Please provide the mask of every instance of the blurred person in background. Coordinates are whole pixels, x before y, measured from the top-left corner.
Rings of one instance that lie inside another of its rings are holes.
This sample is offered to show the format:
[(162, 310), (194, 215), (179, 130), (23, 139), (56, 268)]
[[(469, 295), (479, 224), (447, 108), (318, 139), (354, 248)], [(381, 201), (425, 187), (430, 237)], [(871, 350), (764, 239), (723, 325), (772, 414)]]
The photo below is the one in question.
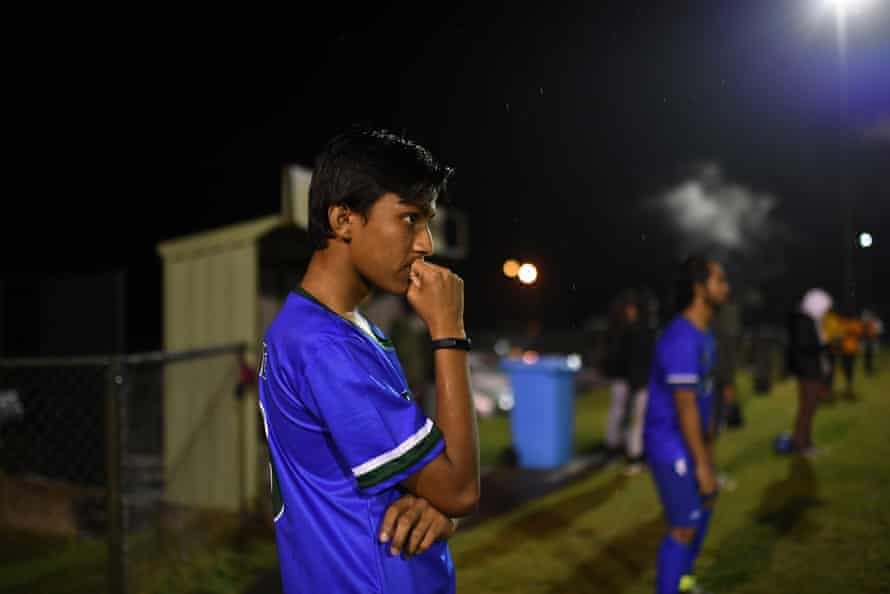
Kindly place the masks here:
[(821, 326), (822, 332), (822, 336), (827, 346), (823, 352), (823, 356), (827, 364), (825, 376), (825, 383), (828, 389), (824, 392), (824, 396), (828, 399), (833, 399), (834, 384), (837, 368), (841, 355), (841, 341), (843, 334), (843, 318), (836, 310), (832, 308), (823, 316)]
[(841, 358), (841, 362), (845, 380), (845, 393), (847, 397), (852, 397), (854, 393), (854, 387), (855, 367), (857, 356), (860, 350), (860, 343), (864, 333), (864, 329), (862, 321), (853, 317), (843, 319), (842, 328), (842, 334), (840, 344)]
[(725, 302), (729, 294), (729, 285), (722, 267), (716, 260), (694, 255), (684, 262), (677, 279), (676, 298), (680, 313), (669, 322), (657, 342), (649, 380), (649, 395), (644, 430), (644, 440), (647, 459), (669, 526), (658, 552), (656, 585), (658, 594), (674, 594), (678, 592), (702, 592), (694, 578), (694, 566), (708, 530), (718, 487), (713, 455), (711, 424), (716, 348), (710, 328), (715, 309)]
[(797, 414), (793, 432), (787, 445), (777, 448), (780, 453), (798, 452), (809, 457), (815, 456), (820, 451), (813, 447), (811, 438), (813, 417), (821, 394), (827, 390), (826, 377), (830, 370), (827, 353), (829, 346), (823, 328), (823, 318), (832, 306), (833, 299), (822, 289), (815, 288), (808, 291), (803, 297), (799, 310), (792, 312), (789, 317), (788, 328), (789, 341), (787, 356), (789, 372), (797, 377), (799, 398)]
[(612, 452), (622, 451), (627, 460), (626, 474), (631, 475), (639, 473), (643, 462), (643, 424), (645, 416), (648, 377), (654, 345), (654, 336), (644, 317), (643, 304), (635, 291), (625, 291), (615, 301), (611, 310), (606, 340), (606, 352), (603, 372), (611, 379), (610, 394), (610, 407), (605, 428), (605, 445)]
[(864, 342), (864, 356), (865, 370), (866, 374), (870, 376), (875, 373), (874, 357), (878, 348), (878, 343), (883, 330), (883, 326), (881, 321), (874, 312), (867, 309), (863, 311), (862, 317), (864, 333), (863, 344)]
[(728, 301), (716, 310), (712, 326), (717, 352), (715, 370), (715, 386), (713, 426), (716, 437), (724, 426), (739, 427), (742, 423), (741, 410), (737, 395), (736, 376), (739, 363), (739, 355), (742, 332), (741, 308), (733, 301)]
[[(713, 443), (712, 447), (716, 449), (716, 443), (722, 429), (726, 427), (739, 428), (743, 423), (741, 407), (736, 386), (736, 377), (739, 361), (739, 355), (742, 332), (741, 308), (733, 301), (728, 301), (716, 309), (711, 327), (716, 345), (716, 360), (714, 374), (715, 386), (714, 390), (712, 419), (710, 430)], [(720, 489), (732, 492), (736, 487), (736, 482), (724, 470), (720, 470), (717, 477)], [(714, 457), (716, 465), (716, 453)]]

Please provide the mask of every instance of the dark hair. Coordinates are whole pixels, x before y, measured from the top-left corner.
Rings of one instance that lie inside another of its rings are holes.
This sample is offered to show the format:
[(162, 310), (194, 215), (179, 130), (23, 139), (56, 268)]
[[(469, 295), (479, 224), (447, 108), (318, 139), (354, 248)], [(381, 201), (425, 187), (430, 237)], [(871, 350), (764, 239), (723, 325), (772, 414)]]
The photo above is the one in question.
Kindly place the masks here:
[(700, 254), (688, 257), (682, 264), (678, 272), (675, 287), (675, 308), (678, 313), (688, 308), (692, 303), (695, 295), (694, 285), (706, 283), (711, 273), (711, 263), (716, 261), (713, 259)]
[(440, 164), (426, 148), (385, 130), (357, 127), (335, 137), (327, 143), (316, 160), (309, 191), (309, 238), (314, 250), (323, 249), (333, 234), (328, 217), (329, 207), (341, 205), (365, 217), (373, 205), (382, 195), (391, 192), (397, 194), (402, 200), (419, 205), (425, 205), (443, 195), (453, 170)]
[(626, 318), (626, 308), (631, 305), (637, 307), (640, 319), (645, 312), (642, 311), (641, 302), (636, 291), (632, 289), (628, 289), (621, 292), (613, 301), (610, 309), (609, 322), (609, 329), (619, 331), (628, 326), (628, 322)]

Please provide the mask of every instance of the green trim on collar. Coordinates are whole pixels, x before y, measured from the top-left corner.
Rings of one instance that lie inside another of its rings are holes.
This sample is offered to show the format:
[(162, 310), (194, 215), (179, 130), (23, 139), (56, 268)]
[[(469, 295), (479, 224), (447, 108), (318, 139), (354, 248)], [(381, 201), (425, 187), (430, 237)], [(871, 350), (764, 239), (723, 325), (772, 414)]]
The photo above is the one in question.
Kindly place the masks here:
[(378, 336), (373, 326), (370, 335), (350, 320), (334, 311), (315, 297), (301, 286), (298, 285), (293, 292), (298, 295), (316, 304), (349, 324), (363, 335), (374, 339), (376, 344), (385, 350), (390, 351), (395, 350), (394, 345), (390, 339), (384, 336)]

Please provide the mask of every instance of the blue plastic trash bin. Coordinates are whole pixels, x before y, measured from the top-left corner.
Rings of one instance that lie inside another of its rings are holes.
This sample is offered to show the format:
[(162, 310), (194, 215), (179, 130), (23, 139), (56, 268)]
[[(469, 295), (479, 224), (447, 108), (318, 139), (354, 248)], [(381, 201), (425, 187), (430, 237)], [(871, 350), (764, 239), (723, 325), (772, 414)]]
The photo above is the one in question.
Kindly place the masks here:
[(532, 362), (507, 358), (501, 359), (501, 367), (508, 373), (514, 393), (514, 405), (510, 413), (513, 443), (520, 467), (545, 469), (558, 467), (568, 462), (573, 454), (574, 404), (575, 376), (580, 366), (570, 358), (563, 356), (543, 356)]

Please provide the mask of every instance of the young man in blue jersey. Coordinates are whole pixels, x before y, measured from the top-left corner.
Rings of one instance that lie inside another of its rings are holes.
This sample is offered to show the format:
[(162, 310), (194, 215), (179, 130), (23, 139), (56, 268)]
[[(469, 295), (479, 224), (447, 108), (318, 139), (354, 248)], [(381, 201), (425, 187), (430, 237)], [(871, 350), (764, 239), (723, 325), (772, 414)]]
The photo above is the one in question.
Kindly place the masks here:
[[(316, 248), (300, 285), (288, 298), (266, 334), (260, 373), (260, 401), (270, 450), (276, 535), (284, 592), (371, 593), (454, 593), (454, 567), (445, 541), (454, 531), (451, 519), (474, 511), (479, 495), (478, 441), (468, 379), (467, 354), (469, 343), (463, 325), (463, 281), (449, 270), (423, 261), (433, 250), (429, 224), (452, 170), (437, 163), (428, 150), (388, 132), (362, 129), (344, 133), (328, 143), (317, 160), (309, 191), (309, 235)], [(435, 422), (425, 416), (412, 395), (392, 345), (376, 326), (359, 313), (358, 306), (374, 289), (404, 296), (427, 326), (435, 359), (437, 396)]]
[(728, 298), (729, 288), (722, 266), (716, 261), (701, 257), (690, 257), (682, 266), (677, 285), (677, 297), (680, 313), (667, 325), (657, 343), (649, 383), (649, 399), (644, 430), (645, 448), (653, 477), (670, 527), (659, 549), (656, 584), (657, 594), (674, 594), (678, 592), (702, 592), (693, 578), (694, 564), (707, 531), (717, 490), (711, 437), (713, 433), (711, 422), (715, 344), (709, 327), (714, 311)]

